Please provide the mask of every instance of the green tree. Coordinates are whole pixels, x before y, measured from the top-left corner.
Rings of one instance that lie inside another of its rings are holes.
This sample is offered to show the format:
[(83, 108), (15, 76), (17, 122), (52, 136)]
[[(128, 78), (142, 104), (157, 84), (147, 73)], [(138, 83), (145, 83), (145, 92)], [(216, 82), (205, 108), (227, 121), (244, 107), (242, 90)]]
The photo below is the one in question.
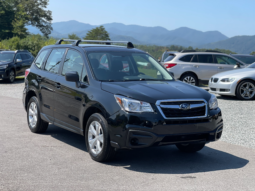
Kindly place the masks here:
[(97, 27), (89, 31), (88, 31), (87, 35), (82, 39), (86, 40), (110, 40), (109, 33), (107, 32), (103, 26), (99, 26), (101, 27)]
[(255, 51), (251, 52), (250, 56), (251, 55), (255, 55)]
[(80, 39), (77, 35), (73, 33), (74, 34), (68, 34), (68, 39), (71, 39), (80, 40)]

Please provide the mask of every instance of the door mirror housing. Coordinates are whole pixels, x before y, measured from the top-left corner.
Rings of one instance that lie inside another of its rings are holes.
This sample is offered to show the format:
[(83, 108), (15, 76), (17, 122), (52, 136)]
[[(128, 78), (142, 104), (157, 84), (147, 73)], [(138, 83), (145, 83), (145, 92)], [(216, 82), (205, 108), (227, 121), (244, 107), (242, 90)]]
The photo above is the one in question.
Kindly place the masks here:
[(234, 67), (235, 68), (241, 68), (241, 65), (238, 61)]
[(79, 82), (79, 75), (77, 71), (73, 71), (71, 72), (67, 72), (65, 75), (65, 77), (66, 81), (75, 82)]
[(16, 63), (18, 63), (22, 62), (22, 59), (16, 59)]
[(76, 83), (76, 87), (79, 88), (81, 87), (81, 84), (79, 80), (79, 75), (77, 71), (70, 71), (72, 72), (67, 72), (65, 75), (65, 77), (66, 81), (75, 82)]

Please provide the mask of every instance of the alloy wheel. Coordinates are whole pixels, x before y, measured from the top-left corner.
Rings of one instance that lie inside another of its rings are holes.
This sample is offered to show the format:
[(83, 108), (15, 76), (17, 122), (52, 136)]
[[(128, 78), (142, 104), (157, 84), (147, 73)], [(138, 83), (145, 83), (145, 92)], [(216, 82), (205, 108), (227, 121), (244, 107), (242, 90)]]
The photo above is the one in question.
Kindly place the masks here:
[(33, 102), (30, 104), (29, 111), (29, 123), (32, 128), (34, 128), (36, 125), (38, 118), (38, 113), (37, 106), (35, 102)]
[(240, 95), (245, 99), (250, 99), (254, 97), (255, 92), (255, 88), (254, 84), (253, 84), (250, 82), (246, 82), (242, 84), (240, 88)]
[(88, 132), (88, 140), (90, 148), (90, 149), (92, 152), (92, 153), (97, 155), (98, 154), (102, 151), (104, 141), (103, 130), (101, 125), (98, 121), (94, 121), (90, 124)]
[(13, 82), (15, 78), (14, 72), (12, 70), (9, 75), (9, 78), (11, 82)]
[(188, 84), (193, 85), (195, 86), (196, 84), (196, 79), (194, 77), (190, 76), (186, 76), (183, 80), (183, 82)]

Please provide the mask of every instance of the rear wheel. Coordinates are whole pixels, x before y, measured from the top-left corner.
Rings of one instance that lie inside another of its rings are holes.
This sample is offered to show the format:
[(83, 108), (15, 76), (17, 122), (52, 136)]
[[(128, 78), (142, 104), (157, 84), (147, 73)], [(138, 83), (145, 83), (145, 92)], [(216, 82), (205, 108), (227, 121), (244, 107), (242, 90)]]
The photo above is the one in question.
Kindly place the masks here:
[(192, 73), (187, 73), (183, 75), (182, 75), (180, 79), (182, 82), (186, 83), (191, 85), (198, 86), (199, 82), (196, 76), (197, 75), (195, 75)]
[(176, 144), (176, 146), (179, 150), (183, 152), (187, 152), (191, 153), (199, 151), (204, 148), (205, 144), (206, 143), (198, 143), (196, 144)]
[(245, 80), (241, 82), (240, 82), (236, 90), (236, 95), (238, 99), (245, 100), (251, 100), (255, 98), (255, 83), (253, 81), (249, 80)]
[(111, 160), (115, 155), (115, 149), (111, 146), (110, 142), (110, 138), (107, 123), (105, 119), (101, 114), (97, 113), (94, 113), (96, 114), (91, 115), (87, 123), (85, 135), (86, 146), (89, 153), (92, 159), (98, 162), (101, 162)]
[(15, 73), (12, 69), (9, 74), (9, 76), (7, 80), (9, 83), (13, 83), (15, 79)]
[(28, 125), (30, 129), (33, 133), (43, 133), (47, 130), (48, 126), (48, 122), (43, 121), (40, 116), (40, 111), (37, 97), (33, 96), (29, 101), (27, 108), (27, 119)]

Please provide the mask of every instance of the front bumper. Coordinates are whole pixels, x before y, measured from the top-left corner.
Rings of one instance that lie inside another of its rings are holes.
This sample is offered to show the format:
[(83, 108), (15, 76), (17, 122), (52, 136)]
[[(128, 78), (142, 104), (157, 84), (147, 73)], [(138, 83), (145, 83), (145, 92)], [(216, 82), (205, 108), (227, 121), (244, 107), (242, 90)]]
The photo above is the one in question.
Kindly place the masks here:
[(4, 79), (8, 78), (8, 76), (5, 69), (0, 69), (0, 79)]
[(223, 95), (227, 95), (234, 96), (236, 95), (235, 91), (236, 93), (237, 80), (233, 81), (235, 82), (228, 83), (222, 82), (221, 83), (220, 78), (217, 83), (211, 82), (211, 80), (209, 80), (209, 85), (208, 83), (209, 88), (209, 92), (212, 93)]
[(167, 120), (163, 118), (160, 113), (129, 114), (123, 111), (118, 112), (112, 116), (108, 120), (108, 126), (110, 131), (111, 145), (117, 148), (141, 148), (153, 146), (174, 144), (179, 143), (189, 143), (202, 142), (209, 143), (207, 142), (217, 141), (221, 136), (223, 128), (223, 121), (221, 111), (218, 107), (216, 110), (210, 110), (206, 118), (197, 119)]

